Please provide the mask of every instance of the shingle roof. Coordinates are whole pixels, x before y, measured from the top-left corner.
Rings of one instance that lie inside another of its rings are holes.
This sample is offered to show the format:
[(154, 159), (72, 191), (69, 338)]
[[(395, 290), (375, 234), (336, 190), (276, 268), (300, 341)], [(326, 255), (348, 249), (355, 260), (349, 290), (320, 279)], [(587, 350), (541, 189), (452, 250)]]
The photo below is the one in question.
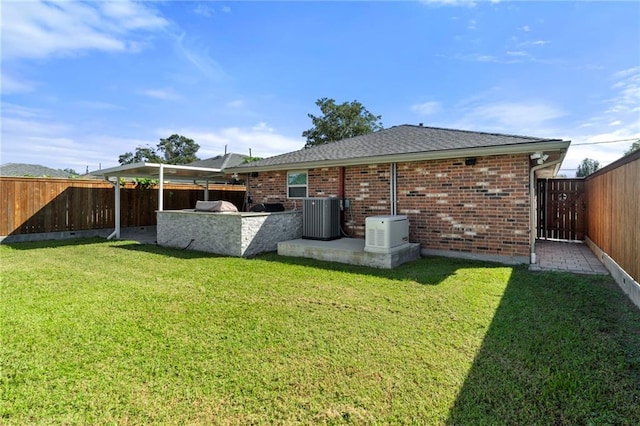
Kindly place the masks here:
[(229, 153), (217, 156), (202, 160), (200, 160), (187, 164), (189, 166), (211, 168), (217, 169), (221, 169), (238, 166), (238, 165), (242, 164), (244, 160), (247, 156), (241, 154), (233, 153)]
[(370, 157), (380, 157), (475, 148), (484, 148), (536, 143), (541, 142), (562, 142), (558, 139), (551, 139), (504, 134), (489, 133), (409, 125), (400, 125), (376, 132), (339, 141), (283, 154), (247, 164), (240, 165), (236, 168), (272, 167), (279, 165), (294, 165), (298, 163), (308, 163), (360, 159)]
[(71, 174), (64, 171), (39, 165), (16, 163), (8, 163), (0, 166), (0, 176), (29, 177), (42, 177), (63, 178), (67, 178), (71, 177)]

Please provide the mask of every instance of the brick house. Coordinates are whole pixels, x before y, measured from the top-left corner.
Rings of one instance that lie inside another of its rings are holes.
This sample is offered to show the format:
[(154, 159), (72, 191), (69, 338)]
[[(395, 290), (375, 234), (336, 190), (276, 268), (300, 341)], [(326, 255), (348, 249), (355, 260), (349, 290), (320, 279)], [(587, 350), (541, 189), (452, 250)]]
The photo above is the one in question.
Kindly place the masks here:
[(348, 235), (364, 237), (365, 218), (369, 216), (396, 214), (408, 216), (410, 223), (410, 241), (421, 243), (421, 254), (476, 258), (513, 263), (528, 263), (535, 244), (535, 179), (555, 176), (571, 141), (406, 125), (400, 125), (369, 134), (271, 157), (255, 162), (225, 169), (225, 173), (236, 173), (246, 180), (248, 200), (253, 203), (283, 203), (286, 209), (302, 208), (302, 197), (338, 197), (349, 201), (342, 213), (343, 228)]

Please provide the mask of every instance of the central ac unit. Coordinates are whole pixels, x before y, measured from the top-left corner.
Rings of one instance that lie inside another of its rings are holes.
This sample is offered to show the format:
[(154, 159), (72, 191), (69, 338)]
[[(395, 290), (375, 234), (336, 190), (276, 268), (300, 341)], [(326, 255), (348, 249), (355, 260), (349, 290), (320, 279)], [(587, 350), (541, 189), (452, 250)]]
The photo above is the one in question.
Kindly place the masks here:
[(367, 217), (365, 221), (365, 251), (379, 253), (387, 253), (401, 246), (409, 243), (408, 233), (409, 227), (408, 216), (394, 215), (388, 216), (379, 216)]
[(340, 198), (330, 197), (332, 198), (305, 198), (303, 204), (303, 239), (331, 240), (340, 238)]

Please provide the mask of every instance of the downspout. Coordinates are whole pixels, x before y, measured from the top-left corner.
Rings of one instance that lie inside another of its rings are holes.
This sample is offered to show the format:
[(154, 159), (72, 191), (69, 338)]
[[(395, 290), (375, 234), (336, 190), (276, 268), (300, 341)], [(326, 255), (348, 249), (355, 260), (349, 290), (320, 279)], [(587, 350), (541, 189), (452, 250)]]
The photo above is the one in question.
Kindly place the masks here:
[(535, 171), (553, 166), (562, 162), (566, 153), (566, 152), (561, 155), (559, 159), (552, 161), (548, 163), (535, 166), (530, 169), (530, 183), (529, 187), (530, 195), (530, 263), (535, 265), (536, 261), (535, 244), (536, 237), (535, 230), (536, 226), (534, 218), (535, 218), (535, 204), (534, 202), (535, 186), (534, 182), (535, 178)]
[(248, 172), (246, 175), (245, 192), (244, 203), (243, 210), (248, 212), (249, 210), (250, 212), (250, 204), (251, 206), (253, 199), (252, 201), (250, 190), (250, 175), (252, 174)]
[(338, 196), (340, 200), (341, 205), (340, 216), (340, 230), (345, 229), (345, 223), (346, 225), (345, 216), (345, 166), (341, 166), (339, 169), (339, 181)]
[[(115, 229), (107, 238), (109, 241), (115, 237), (119, 239), (120, 237), (120, 208), (121, 210), (120, 201), (120, 178), (116, 176), (116, 181), (114, 186), (115, 190), (115, 209), (114, 213), (115, 219)], [(106, 180), (111, 183), (108, 179)]]
[(397, 163), (391, 163), (390, 178), (390, 215), (397, 215)]
[(204, 185), (200, 184), (195, 180), (193, 180), (193, 184), (202, 188), (203, 188), (204, 196), (204, 201), (209, 201), (209, 182), (208, 178), (205, 179), (205, 183)]

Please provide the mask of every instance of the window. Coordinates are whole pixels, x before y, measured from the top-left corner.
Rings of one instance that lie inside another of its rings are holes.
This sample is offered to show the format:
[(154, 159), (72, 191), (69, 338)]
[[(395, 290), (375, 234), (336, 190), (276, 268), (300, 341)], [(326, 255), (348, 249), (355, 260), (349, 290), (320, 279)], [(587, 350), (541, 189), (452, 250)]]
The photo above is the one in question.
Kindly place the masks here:
[(307, 171), (293, 171), (287, 173), (287, 198), (303, 198), (307, 197)]

